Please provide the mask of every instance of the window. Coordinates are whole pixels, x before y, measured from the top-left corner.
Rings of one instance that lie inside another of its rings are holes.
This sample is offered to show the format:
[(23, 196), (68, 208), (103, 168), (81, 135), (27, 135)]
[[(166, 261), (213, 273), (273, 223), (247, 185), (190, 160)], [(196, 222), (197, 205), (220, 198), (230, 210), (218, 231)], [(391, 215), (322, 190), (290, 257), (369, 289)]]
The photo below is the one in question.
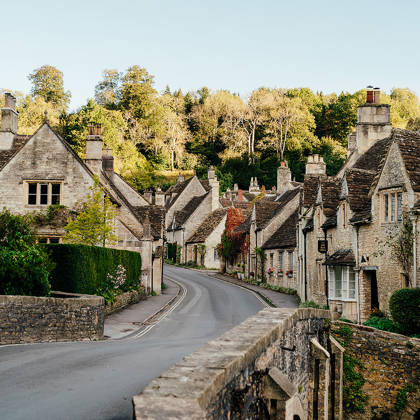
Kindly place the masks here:
[(274, 254), (272, 253), (270, 253), (270, 267), (273, 267), (274, 263)]
[(43, 205), (60, 204), (61, 184), (56, 182), (28, 182), (27, 199), (27, 205)]
[(383, 194), (383, 222), (389, 222), (402, 221), (403, 211), (402, 192), (393, 192), (391, 193), (387, 193)]
[(351, 267), (333, 266), (328, 269), (329, 275), (329, 299), (355, 300), (356, 296), (356, 287), (355, 272)]
[(397, 194), (397, 220), (400, 221), (402, 220), (402, 194), (403, 193), (399, 192)]
[(218, 252), (217, 248), (214, 248), (214, 261), (218, 261), (219, 259)]
[(61, 238), (59, 237), (39, 237), (37, 240), (38, 243), (43, 244), (56, 244), (61, 243)]
[(289, 251), (288, 255), (289, 263), (289, 270), (293, 270), (293, 251)]
[(280, 252), (279, 253), (279, 269), (282, 270), (283, 270), (283, 260), (284, 252), (282, 251)]

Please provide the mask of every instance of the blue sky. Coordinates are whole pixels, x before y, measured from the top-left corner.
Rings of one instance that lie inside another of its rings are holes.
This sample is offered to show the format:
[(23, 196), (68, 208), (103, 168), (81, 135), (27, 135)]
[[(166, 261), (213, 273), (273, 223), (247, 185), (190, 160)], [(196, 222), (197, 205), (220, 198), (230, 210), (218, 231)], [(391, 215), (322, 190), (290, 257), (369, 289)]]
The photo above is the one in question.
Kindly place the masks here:
[(144, 67), (155, 76), (155, 87), (162, 91), (167, 83), (172, 89), (195, 90), (205, 85), (214, 90), (224, 88), (244, 95), (261, 86), (276, 87), (309, 87), (314, 90), (327, 92), (356, 91), (371, 83), (388, 92), (392, 87), (409, 87), (420, 96), (420, 2), (416, 0), (347, 1), (219, 0), (196, 1), (168, 0), (113, 0), (55, 1), (47, 0), (16, 0), (0, 4), (0, 32), (2, 39), (0, 66), (0, 87), (29, 93), (30, 85), (27, 76), (36, 68), (44, 64), (54, 65), (64, 73), (65, 88), (72, 92), (72, 109), (85, 103), (87, 98), (93, 97), (94, 89), (105, 68), (116, 68), (122, 71), (134, 64)]

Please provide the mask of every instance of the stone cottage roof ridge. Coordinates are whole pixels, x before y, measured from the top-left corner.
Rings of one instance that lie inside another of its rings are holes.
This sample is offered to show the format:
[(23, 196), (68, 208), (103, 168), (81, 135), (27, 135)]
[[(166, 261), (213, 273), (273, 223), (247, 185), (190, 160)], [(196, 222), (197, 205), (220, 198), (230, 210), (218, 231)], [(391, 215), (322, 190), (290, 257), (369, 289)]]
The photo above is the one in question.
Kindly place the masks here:
[(219, 224), (227, 213), (227, 208), (221, 208), (223, 209), (218, 209), (209, 214), (206, 218), (191, 236), (185, 243), (200, 243), (205, 241)]
[[(207, 197), (209, 193), (208, 191), (206, 194), (199, 196), (195, 196), (186, 204), (182, 210), (177, 211), (174, 213), (175, 223), (174, 229), (176, 230), (181, 228), (186, 222), (203, 201)], [(172, 224), (168, 229), (168, 231), (172, 231)]]
[(296, 236), (296, 226), (298, 219), (298, 210), (296, 209), (284, 222), (263, 245), (262, 248), (267, 249), (295, 248), (297, 243)]

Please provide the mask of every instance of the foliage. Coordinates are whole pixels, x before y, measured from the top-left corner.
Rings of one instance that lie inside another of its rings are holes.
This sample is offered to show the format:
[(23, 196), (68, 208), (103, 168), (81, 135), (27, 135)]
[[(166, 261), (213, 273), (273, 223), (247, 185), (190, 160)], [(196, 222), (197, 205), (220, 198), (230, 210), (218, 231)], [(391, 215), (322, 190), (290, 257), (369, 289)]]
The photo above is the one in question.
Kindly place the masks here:
[(407, 335), (420, 333), (420, 288), (416, 288), (410, 289), (406, 288), (395, 291), (392, 295), (389, 302), (389, 308), (393, 319), (400, 327), (403, 333), (407, 334)]
[(181, 255), (182, 247), (181, 245), (177, 245), (176, 248), (176, 260), (175, 262), (179, 264), (181, 261)]
[(99, 245), (114, 244), (118, 239), (114, 232), (114, 227), (115, 207), (104, 193), (103, 189), (99, 184), (99, 179), (95, 177), (94, 182), (94, 186), (90, 188), (91, 192), (85, 202), (78, 204), (79, 208), (77, 216), (74, 220), (69, 218), (65, 227), (66, 233), (64, 237), (64, 242), (69, 243), (92, 245), (90, 246)]
[(311, 300), (309, 301), (307, 301), (301, 302), (299, 306), (302, 308), (310, 308), (323, 309), (327, 309), (329, 308), (325, 305), (322, 306), (318, 304)]
[[(363, 386), (366, 381), (363, 376), (364, 365), (359, 361), (346, 352), (343, 354), (343, 405), (344, 411), (348, 414), (360, 412), (364, 412), (369, 396), (363, 392)], [(337, 339), (346, 347), (350, 342), (353, 335), (353, 331), (351, 327), (347, 325), (340, 325), (335, 329), (334, 334)]]
[(50, 292), (49, 274), (53, 267), (53, 265), (44, 249), (35, 243), (35, 238), (31, 230), (31, 221), (29, 216), (12, 215), (8, 210), (3, 210), (0, 214), (0, 294), (15, 295), (48, 296)]
[[(137, 287), (140, 283), (141, 269), (141, 257), (139, 253), (122, 250), (92, 246), (69, 244), (53, 244), (49, 245), (44, 245), (50, 253), (51, 258), (56, 264), (55, 268), (51, 273), (51, 284), (54, 289), (66, 292), (89, 294), (98, 294), (112, 290), (127, 291)], [(103, 296), (112, 300), (112, 296)], [(125, 277), (125, 281), (121, 280)], [(114, 286), (118, 286), (116, 290)]]
[(395, 403), (395, 407), (398, 412), (404, 411), (407, 407), (408, 403), (408, 393), (412, 393), (416, 391), (417, 389), (417, 385), (413, 384), (408, 384), (403, 387), (400, 390), (397, 395), (396, 401)]
[(36, 227), (46, 225), (50, 225), (58, 227), (64, 227), (67, 223), (69, 217), (73, 216), (73, 214), (68, 208), (63, 205), (55, 204), (48, 206), (45, 210), (32, 213), (32, 219), (33, 225)]
[(393, 321), (385, 317), (371, 316), (368, 320), (363, 323), (363, 325), (369, 326), (380, 330), (392, 332), (396, 333), (400, 333), (402, 332), (401, 327)]
[(107, 274), (106, 279), (103, 286), (96, 290), (96, 294), (104, 297), (107, 304), (108, 303), (113, 303), (115, 300), (117, 295), (120, 294), (123, 289), (124, 285), (126, 281), (126, 271), (125, 267), (119, 264), (113, 272)]
[(167, 243), (168, 255), (168, 260), (171, 260), (172, 262), (176, 262), (176, 255), (177, 247), (175, 242), (175, 244), (169, 243)]
[(218, 246), (218, 251), (219, 255), (223, 257), (225, 261), (231, 260), (242, 252), (247, 253), (247, 244), (246, 237), (245, 233), (237, 232), (234, 230), (244, 222), (245, 218), (240, 208), (234, 208), (232, 207), (228, 209), (225, 229), (222, 235), (221, 242)]
[(36, 69), (35, 69), (33, 73), (28, 76), (28, 78), (32, 83), (31, 93), (34, 98), (38, 97), (42, 97), (47, 103), (51, 103), (65, 110), (70, 100), (71, 95), (69, 91), (65, 92), (64, 90), (63, 73), (53, 66), (49, 65), (44, 65)]

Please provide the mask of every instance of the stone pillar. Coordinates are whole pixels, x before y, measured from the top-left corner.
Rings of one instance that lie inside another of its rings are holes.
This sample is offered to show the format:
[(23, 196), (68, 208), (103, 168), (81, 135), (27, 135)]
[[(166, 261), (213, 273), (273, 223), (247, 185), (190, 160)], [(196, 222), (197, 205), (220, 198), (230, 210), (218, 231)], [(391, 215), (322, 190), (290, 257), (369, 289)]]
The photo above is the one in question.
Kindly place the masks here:
[(330, 353), (323, 347), (322, 347), (316, 338), (311, 338), (311, 357), (312, 367), (310, 377), (310, 389), (308, 409), (308, 418), (316, 420), (328, 420), (329, 385), (330, 379)]
[(343, 420), (343, 358), (345, 349), (331, 336), (329, 338), (329, 345), (331, 357), (331, 387), (330, 398), (331, 404), (329, 416), (329, 419), (334, 420)]

